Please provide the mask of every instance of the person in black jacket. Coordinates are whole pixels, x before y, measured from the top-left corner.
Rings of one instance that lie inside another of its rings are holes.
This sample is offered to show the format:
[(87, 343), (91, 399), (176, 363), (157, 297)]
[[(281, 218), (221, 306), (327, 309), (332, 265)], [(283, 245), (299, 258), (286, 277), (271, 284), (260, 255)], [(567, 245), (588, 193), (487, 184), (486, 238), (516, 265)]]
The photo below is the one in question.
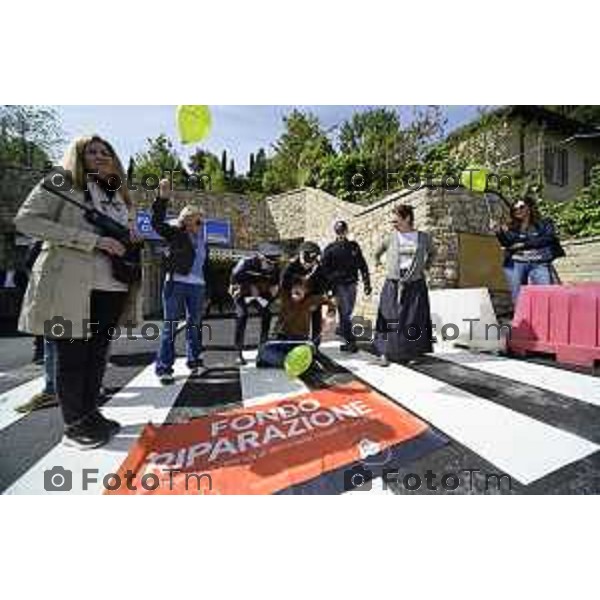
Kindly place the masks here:
[(357, 284), (360, 272), (366, 297), (372, 293), (369, 270), (358, 242), (348, 240), (348, 224), (344, 221), (337, 221), (334, 226), (336, 241), (327, 246), (324, 252), (322, 266), (330, 286), (335, 296), (338, 309), (340, 330), (345, 342), (339, 349), (344, 352), (357, 352), (356, 340), (352, 332), (352, 319), (357, 293)]
[(236, 311), (235, 344), (238, 356), (235, 364), (242, 365), (246, 364), (243, 354), (243, 348), (249, 308), (252, 305), (256, 306), (261, 316), (261, 326), (260, 345), (264, 344), (268, 340), (272, 316), (271, 305), (278, 295), (280, 272), (278, 264), (281, 253), (279, 248), (273, 244), (261, 244), (256, 255), (241, 259), (233, 270), (231, 277), (232, 295), (234, 299)]
[[(313, 295), (320, 296), (328, 292), (329, 286), (321, 261), (322, 252), (319, 246), (313, 242), (304, 242), (299, 248), (297, 256), (291, 260), (282, 273), (281, 285), (282, 293), (290, 294), (300, 280), (305, 288), (307, 298)], [(311, 338), (316, 348), (320, 345), (322, 329), (322, 316), (320, 311), (313, 311), (311, 321)]]
[(505, 251), (504, 270), (511, 288), (513, 301), (517, 301), (521, 286), (526, 284), (539, 285), (549, 285), (558, 282), (552, 262), (565, 254), (561, 246), (552, 219), (542, 218), (537, 208), (535, 199), (530, 196), (516, 202), (511, 209), (511, 218), (508, 224), (499, 226), (495, 223), (491, 224), (501, 245)]
[(174, 383), (173, 368), (175, 360), (175, 340), (176, 328), (181, 312), (182, 305), (185, 305), (186, 321), (186, 335), (187, 365), (193, 377), (197, 375), (203, 366), (202, 354), (202, 312), (206, 281), (206, 269), (209, 257), (208, 246), (204, 236), (201, 212), (197, 207), (187, 206), (180, 213), (176, 225), (171, 225), (165, 222), (170, 188), (170, 181), (166, 179), (160, 182), (159, 194), (152, 206), (152, 225), (155, 230), (168, 244), (165, 257), (166, 276), (163, 291), (164, 324), (156, 364), (156, 372), (163, 384), (170, 384)]

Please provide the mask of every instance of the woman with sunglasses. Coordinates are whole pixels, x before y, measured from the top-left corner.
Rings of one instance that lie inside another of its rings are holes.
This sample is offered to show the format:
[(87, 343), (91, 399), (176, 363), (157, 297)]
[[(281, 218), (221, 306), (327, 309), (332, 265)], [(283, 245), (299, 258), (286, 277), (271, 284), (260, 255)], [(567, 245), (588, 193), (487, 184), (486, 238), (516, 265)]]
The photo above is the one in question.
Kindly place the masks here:
[(550, 285), (559, 282), (552, 263), (555, 259), (565, 255), (561, 246), (552, 219), (542, 218), (538, 211), (535, 199), (531, 197), (525, 197), (513, 204), (509, 223), (501, 226), (491, 223), (499, 241), (505, 252), (504, 270), (511, 289), (513, 302), (517, 301), (521, 286), (526, 284), (537, 285)]
[(174, 383), (175, 344), (176, 328), (184, 305), (186, 317), (186, 342), (187, 364), (192, 377), (198, 376), (203, 367), (202, 352), (202, 318), (209, 250), (204, 234), (201, 211), (197, 206), (185, 206), (180, 213), (175, 226), (166, 222), (167, 209), (171, 190), (171, 182), (167, 179), (160, 181), (159, 194), (152, 206), (152, 225), (155, 230), (167, 243), (165, 258), (166, 277), (163, 289), (163, 302), (164, 322), (155, 369), (157, 375), (163, 385), (170, 385)]
[(382, 242), (375, 255), (375, 264), (379, 268), (382, 255), (386, 253), (386, 279), (381, 293), (376, 328), (375, 348), (380, 357), (375, 363), (387, 367), (389, 362), (406, 363), (422, 355), (433, 351), (431, 339), (431, 318), (428, 291), (424, 274), (431, 264), (435, 254), (431, 235), (414, 229), (414, 211), (411, 205), (398, 205), (394, 211), (394, 217), (391, 223), (395, 230)]
[[(117, 324), (132, 325), (140, 321), (139, 282), (128, 284), (116, 277), (111, 257), (124, 256), (126, 249), (122, 242), (102, 233), (97, 226), (88, 220), (84, 211), (66, 200), (72, 199), (130, 230), (130, 241), (140, 241), (135, 229), (135, 213), (124, 182), (126, 177), (121, 163), (110, 143), (97, 136), (76, 139), (64, 156), (62, 169), (36, 186), (18, 212), (15, 223), (18, 230), (29, 236), (43, 241), (42, 249), (32, 268), (29, 284), (23, 303), (19, 327), (23, 331), (55, 338), (56, 368), (56, 391), (63, 415), (65, 442), (83, 449), (95, 448), (105, 444), (121, 428), (117, 422), (105, 418), (99, 410), (99, 397), (110, 341), (115, 336)], [(60, 195), (56, 187), (62, 176), (73, 188), (68, 198)]]

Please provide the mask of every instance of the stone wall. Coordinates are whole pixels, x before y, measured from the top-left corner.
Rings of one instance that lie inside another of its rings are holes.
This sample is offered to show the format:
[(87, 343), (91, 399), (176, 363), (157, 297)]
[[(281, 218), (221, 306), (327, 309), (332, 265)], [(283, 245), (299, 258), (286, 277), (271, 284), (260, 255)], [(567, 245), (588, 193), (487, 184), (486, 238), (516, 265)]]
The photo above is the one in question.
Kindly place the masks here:
[[(240, 194), (226, 193), (215, 194), (196, 191), (175, 191), (169, 207), (174, 213), (178, 213), (184, 206), (189, 204), (200, 207), (205, 217), (210, 218), (227, 219), (231, 222), (234, 234), (234, 245), (239, 248), (248, 249), (255, 247), (259, 243), (271, 237), (277, 237), (273, 230), (266, 202), (262, 200), (256, 200)], [(154, 197), (154, 193), (144, 192), (137, 192), (132, 194), (132, 198), (138, 208), (149, 208)]]
[(555, 263), (559, 275), (564, 283), (572, 283), (588, 281), (600, 282), (600, 236), (582, 239), (568, 240), (561, 242), (564, 248), (567, 256), (559, 260)]
[(335, 221), (340, 219), (349, 221), (360, 211), (361, 207), (343, 201), (332, 195), (320, 190), (312, 188), (303, 188), (266, 198), (267, 209), (270, 216), (270, 226), (267, 232), (271, 239), (302, 239), (314, 241), (322, 246), (326, 245), (333, 237), (332, 228)]
[(363, 207), (343, 201), (331, 195), (320, 190), (312, 189), (306, 190), (306, 228), (305, 237), (317, 243), (323, 247), (333, 240), (335, 236), (333, 230), (333, 226), (336, 221), (341, 220), (351, 223), (355, 217), (363, 208)]
[(307, 192), (305, 187), (300, 189), (269, 197), (264, 201), (269, 215), (269, 220), (267, 234), (274, 239), (291, 239), (304, 238), (306, 231), (306, 202)]
[[(453, 191), (437, 189), (422, 189), (414, 192), (406, 191), (393, 195), (357, 214), (350, 223), (353, 236), (361, 245), (372, 274), (374, 294), (371, 298), (367, 298), (360, 292), (357, 305), (357, 313), (369, 318), (375, 317), (380, 292), (385, 278), (384, 268), (374, 269), (374, 254), (379, 244), (392, 230), (390, 222), (394, 208), (401, 204), (408, 204), (414, 207), (416, 228), (430, 233), (433, 237), (436, 251), (436, 255), (429, 273), (428, 281), (430, 288), (454, 288), (459, 286), (460, 271), (459, 258), (459, 241), (461, 232), (489, 234), (489, 215), (484, 198), (480, 195), (473, 194), (463, 188)], [(499, 200), (494, 196), (489, 198), (491, 215), (495, 218), (500, 218), (505, 209)]]

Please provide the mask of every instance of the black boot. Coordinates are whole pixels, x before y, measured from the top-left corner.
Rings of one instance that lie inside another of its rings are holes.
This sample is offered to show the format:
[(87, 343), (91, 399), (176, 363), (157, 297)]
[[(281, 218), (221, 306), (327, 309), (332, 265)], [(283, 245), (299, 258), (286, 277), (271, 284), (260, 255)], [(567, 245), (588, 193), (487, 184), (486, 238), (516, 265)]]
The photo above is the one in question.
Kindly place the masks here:
[(347, 344), (342, 344), (340, 347), (340, 351), (346, 353), (356, 353), (358, 352), (358, 348), (356, 344), (354, 343), (345, 343)]
[(107, 426), (99, 421), (94, 413), (81, 422), (74, 425), (67, 426), (65, 429), (65, 444), (74, 447), (84, 450), (95, 449), (105, 445), (110, 440), (111, 435)]

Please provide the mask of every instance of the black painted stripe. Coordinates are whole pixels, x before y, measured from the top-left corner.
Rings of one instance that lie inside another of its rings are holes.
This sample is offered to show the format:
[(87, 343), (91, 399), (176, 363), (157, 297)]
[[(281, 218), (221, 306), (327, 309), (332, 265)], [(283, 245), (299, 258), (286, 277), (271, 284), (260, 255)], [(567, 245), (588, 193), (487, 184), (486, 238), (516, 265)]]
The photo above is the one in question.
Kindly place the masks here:
[[(63, 421), (59, 407), (47, 409), (36, 411), (25, 416), (2, 431), (0, 437), (0, 494), (4, 492), (56, 446), (61, 442), (63, 435)], [(145, 368), (145, 366), (114, 369), (109, 370), (105, 379), (106, 386), (111, 395), (117, 393)]]
[[(498, 470), (497, 467), (469, 448), (450, 437), (450, 444), (428, 455), (401, 469), (401, 474), (415, 473), (423, 475), (429, 469), (440, 476), (449, 473), (459, 474), (465, 471), (477, 471), (469, 481), (465, 480), (458, 490), (451, 492), (443, 490), (431, 491), (424, 489), (410, 493), (395, 485), (390, 483), (390, 491), (399, 494), (411, 493), (416, 494), (512, 494), (559, 494), (600, 493), (600, 452), (570, 464), (526, 486), (513, 479), (509, 491), (504, 483), (498, 491), (485, 485), (489, 482), (485, 477), (509, 475)], [(320, 361), (325, 369), (312, 371), (305, 379), (313, 379), (312, 384), (318, 386), (330, 384), (334, 382), (343, 383), (356, 379), (354, 375), (324, 355), (320, 355)], [(455, 371), (447, 375), (447, 383), (460, 389), (464, 374), (459, 374)], [(435, 375), (425, 371), (426, 363), (411, 368), (441, 380), (436, 369)], [(440, 431), (432, 425), (432, 431)], [(426, 362), (430, 361), (432, 357), (427, 357)], [(513, 405), (508, 407), (517, 410)], [(469, 388), (474, 393), (478, 392)]]
[(482, 372), (464, 365), (459, 365), (430, 355), (420, 363), (410, 365), (411, 369), (462, 390), (568, 432), (572, 433), (595, 443), (600, 443), (600, 407), (554, 392), (523, 383), (501, 376)]

